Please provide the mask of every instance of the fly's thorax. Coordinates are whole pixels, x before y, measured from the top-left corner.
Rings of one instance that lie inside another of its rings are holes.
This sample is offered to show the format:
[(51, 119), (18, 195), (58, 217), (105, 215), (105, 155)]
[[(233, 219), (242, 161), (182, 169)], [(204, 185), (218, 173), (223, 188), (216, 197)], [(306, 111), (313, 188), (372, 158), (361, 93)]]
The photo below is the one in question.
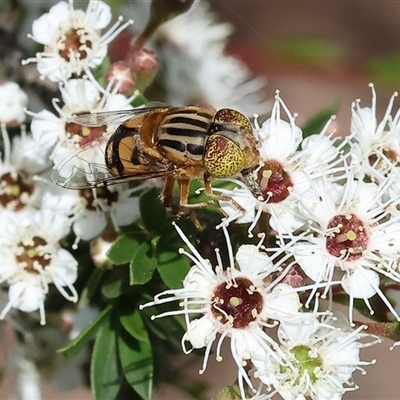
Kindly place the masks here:
[(173, 108), (165, 117), (159, 127), (157, 134), (157, 143), (159, 151), (166, 158), (177, 165), (186, 166), (203, 166), (203, 157), (205, 144), (209, 136), (208, 129), (213, 117), (213, 113), (205, 109), (194, 107), (186, 107), (184, 108)]

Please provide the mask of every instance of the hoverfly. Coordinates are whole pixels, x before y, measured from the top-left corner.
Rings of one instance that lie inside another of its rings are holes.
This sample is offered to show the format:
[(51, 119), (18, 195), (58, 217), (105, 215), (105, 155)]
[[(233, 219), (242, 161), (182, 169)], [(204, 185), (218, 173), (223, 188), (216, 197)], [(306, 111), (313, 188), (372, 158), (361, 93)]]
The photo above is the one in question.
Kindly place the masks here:
[(103, 136), (88, 143), (81, 147), (54, 169), (52, 176), (53, 181), (60, 186), (72, 189), (81, 189), (94, 188), (123, 182), (161, 177), (166, 177), (162, 198), (167, 207), (171, 207), (174, 182), (178, 180), (180, 187), (180, 207), (202, 207), (207, 203), (188, 204), (189, 187), (191, 179), (203, 176), (206, 193), (212, 196), (210, 177), (221, 178), (229, 177), (258, 164), (259, 160), (257, 145), (250, 122), (243, 114), (231, 109), (221, 109), (216, 112), (201, 107), (189, 106), (187, 107), (160, 107), (77, 115), (72, 118), (72, 122), (83, 126), (94, 127), (115, 124), (119, 125), (115, 132), (107, 136)]

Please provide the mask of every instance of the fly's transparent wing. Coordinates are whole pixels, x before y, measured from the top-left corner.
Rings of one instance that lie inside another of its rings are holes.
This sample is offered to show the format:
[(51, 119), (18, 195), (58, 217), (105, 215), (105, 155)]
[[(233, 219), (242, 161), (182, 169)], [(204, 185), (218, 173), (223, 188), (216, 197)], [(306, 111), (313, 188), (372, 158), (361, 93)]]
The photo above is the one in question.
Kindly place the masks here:
[(56, 184), (63, 187), (73, 189), (81, 189), (95, 187), (103, 185), (108, 179), (113, 178), (105, 162), (105, 151), (108, 140), (108, 136), (104, 136), (90, 142), (76, 150), (71, 154), (53, 170), (51, 177)]
[(94, 127), (108, 125), (120, 125), (132, 118), (145, 113), (152, 111), (164, 109), (170, 107), (146, 107), (142, 108), (138, 108), (133, 110), (123, 110), (106, 112), (94, 113), (87, 113), (83, 114), (75, 115), (69, 118), (69, 122), (72, 122), (81, 125), (90, 127)]

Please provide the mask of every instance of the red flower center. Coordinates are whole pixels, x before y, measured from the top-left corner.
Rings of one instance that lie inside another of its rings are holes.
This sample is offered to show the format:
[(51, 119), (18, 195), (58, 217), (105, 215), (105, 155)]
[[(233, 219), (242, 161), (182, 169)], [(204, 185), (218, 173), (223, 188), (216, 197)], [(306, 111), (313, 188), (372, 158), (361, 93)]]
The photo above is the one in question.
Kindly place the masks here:
[(38, 274), (40, 268), (45, 268), (50, 262), (50, 258), (49, 254), (44, 251), (43, 248), (47, 243), (43, 238), (37, 236), (33, 236), (31, 243), (19, 243), (19, 247), (20, 251), (16, 257), (17, 262), (28, 272)]
[(326, 239), (326, 247), (328, 252), (332, 255), (338, 258), (345, 259), (348, 261), (356, 260), (361, 257), (367, 248), (369, 240), (368, 233), (364, 226), (363, 222), (354, 214), (347, 214), (345, 215), (337, 215), (328, 224), (328, 232)]
[(102, 136), (106, 132), (107, 126), (105, 125), (97, 127), (90, 127), (84, 126), (74, 123), (66, 123), (66, 127), (67, 137), (73, 139), (82, 146)]
[(274, 160), (268, 160), (264, 162), (264, 166), (259, 170), (258, 175), (258, 181), (260, 189), (264, 199), (268, 199), (269, 203), (278, 203), (286, 199), (290, 193), (290, 189), (294, 186), (289, 175), (278, 161)]
[(22, 209), (26, 206), (30, 196), (32, 195), (34, 188), (33, 184), (24, 171), (17, 172), (10, 172), (6, 173), (0, 177), (0, 204), (6, 208), (14, 211), (18, 211)]
[(228, 323), (234, 328), (239, 329), (243, 329), (247, 327), (250, 322), (254, 321), (262, 309), (263, 305), (263, 299), (260, 293), (257, 291), (252, 282), (245, 278), (239, 278), (234, 281), (218, 285), (213, 294), (212, 303), (213, 304), (212, 311), (215, 318), (220, 320), (223, 324)]
[(95, 198), (99, 199), (106, 200), (106, 203), (109, 207), (113, 202), (117, 202), (119, 194), (117, 191), (111, 191), (106, 187), (96, 188), (96, 198), (94, 197), (92, 188), (84, 189), (80, 190), (80, 196), (85, 199), (86, 204), (86, 208), (91, 211), (97, 210), (95, 203)]
[(66, 36), (61, 39), (60, 44), (62, 49), (59, 52), (60, 56), (69, 62), (73, 58), (83, 59), (87, 57), (87, 52), (86, 50), (92, 48), (92, 42), (84, 38), (84, 29), (72, 29), (64, 35)]

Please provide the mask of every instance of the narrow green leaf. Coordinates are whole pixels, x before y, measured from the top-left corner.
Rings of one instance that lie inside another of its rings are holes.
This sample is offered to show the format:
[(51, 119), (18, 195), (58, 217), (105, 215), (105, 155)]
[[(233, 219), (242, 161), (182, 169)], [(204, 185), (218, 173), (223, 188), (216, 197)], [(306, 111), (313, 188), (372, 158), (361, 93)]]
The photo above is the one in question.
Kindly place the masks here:
[(154, 188), (141, 195), (139, 201), (140, 211), (144, 226), (145, 226), (148, 231), (157, 231), (163, 224), (165, 220), (166, 214), (166, 210), (164, 204), (163, 205), (159, 198), (159, 193), (157, 189)]
[(146, 283), (150, 280), (157, 265), (157, 260), (151, 250), (150, 243), (144, 242), (137, 248), (131, 260), (129, 269), (130, 277), (130, 285), (140, 285)]
[(389, 85), (398, 85), (400, 82), (400, 53), (396, 53), (378, 57), (368, 62), (367, 67), (372, 75), (372, 80), (376, 82), (378, 80), (383, 83)]
[(322, 110), (313, 117), (304, 125), (302, 129), (303, 133), (303, 137), (305, 138), (311, 135), (320, 133), (324, 127), (327, 122), (328, 122), (332, 115), (335, 115), (338, 111), (340, 107), (339, 103), (334, 103)]
[(91, 298), (95, 292), (98, 288), (104, 275), (105, 271), (99, 268), (95, 268), (92, 273), (88, 281), (88, 282), (82, 292), (79, 299), (78, 308), (83, 305), (87, 303)]
[(121, 315), (120, 320), (122, 325), (129, 334), (135, 338), (140, 341), (148, 341), (149, 339), (139, 311), (137, 310), (131, 314), (127, 315)]
[(112, 307), (113, 306), (109, 305), (101, 312), (93, 322), (89, 325), (73, 340), (66, 346), (62, 348), (57, 350), (57, 352), (62, 354), (68, 358), (73, 358), (84, 348), (87, 343), (93, 336), (100, 327), (105, 323), (106, 319), (111, 311)]
[(122, 329), (119, 334), (118, 341), (118, 345), (120, 360), (125, 378), (136, 392), (145, 400), (150, 400), (152, 397), (153, 373), (153, 362), (151, 345), (149, 341), (140, 341), (131, 336), (126, 331)]
[(101, 326), (97, 335), (93, 350), (91, 362), (91, 368), (90, 372), (91, 376), (91, 387), (95, 400), (114, 400), (119, 390), (121, 381), (121, 366), (118, 359), (117, 336), (115, 329), (112, 326), (112, 320), (109, 316), (104, 324)]
[(103, 295), (111, 299), (115, 299), (124, 293), (128, 292), (132, 289), (129, 283), (129, 271), (128, 266), (124, 265), (120, 265), (113, 270), (110, 275), (105, 281), (102, 287), (102, 291)]
[(142, 240), (142, 235), (128, 234), (124, 234), (120, 236), (113, 244), (107, 253), (107, 257), (114, 263), (118, 265), (127, 263), (131, 260), (132, 256)]
[(272, 47), (276, 53), (287, 58), (292, 62), (296, 62), (312, 66), (329, 66), (338, 61), (344, 56), (344, 48), (333, 42), (318, 38), (297, 37), (299, 38), (292, 38), (274, 41), (268, 43), (268, 47)]
[(189, 271), (190, 267), (188, 260), (183, 256), (176, 251), (165, 251), (160, 253), (158, 257), (158, 264), (157, 268), (160, 275), (164, 283), (171, 289), (181, 288), (183, 280)]
[(134, 98), (131, 103), (132, 106), (134, 107), (143, 106), (141, 105), (146, 105), (148, 102), (147, 98), (141, 93), (138, 93)]

